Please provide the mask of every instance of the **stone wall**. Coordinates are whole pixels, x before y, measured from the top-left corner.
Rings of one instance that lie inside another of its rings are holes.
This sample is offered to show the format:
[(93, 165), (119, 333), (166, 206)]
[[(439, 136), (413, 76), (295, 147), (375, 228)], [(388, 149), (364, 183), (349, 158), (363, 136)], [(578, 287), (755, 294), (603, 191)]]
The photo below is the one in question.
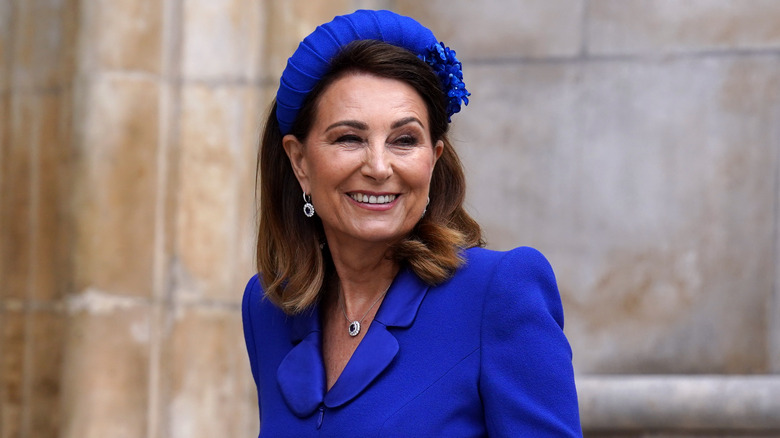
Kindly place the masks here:
[[(453, 140), (466, 164), (469, 183), (468, 207), (485, 227), (490, 248), (534, 245), (548, 256), (558, 275), (579, 382), (585, 430), (612, 436), (780, 435), (780, 424), (765, 414), (780, 404), (780, 77), (780, 2), (773, 0), (486, 0), (476, 3), (463, 0), (214, 1), (208, 0), (5, 0), (0, 7), (0, 437), (181, 437), (252, 436), (257, 427), (255, 394), (244, 351), (239, 310), (241, 291), (253, 269), (254, 157), (259, 127), (288, 55), (315, 25), (358, 7), (383, 7), (414, 16), (459, 53), (473, 101), (454, 119)], [(722, 390), (752, 408), (753, 418), (713, 395)], [(664, 394), (674, 394), (666, 410), (657, 407)], [(646, 374), (678, 376), (647, 381)]]

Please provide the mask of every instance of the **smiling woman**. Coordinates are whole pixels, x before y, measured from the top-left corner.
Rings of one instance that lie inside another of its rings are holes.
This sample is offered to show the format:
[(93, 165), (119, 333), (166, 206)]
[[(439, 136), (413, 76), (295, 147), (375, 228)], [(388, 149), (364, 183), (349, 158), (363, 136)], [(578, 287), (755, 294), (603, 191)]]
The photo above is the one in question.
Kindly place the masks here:
[(386, 11), (358, 11), (321, 26), (301, 43), (282, 76), (277, 97), (267, 120), (258, 157), (261, 198), (257, 249), (258, 273), (247, 285), (243, 303), (244, 331), (261, 412), (261, 436), (581, 436), (570, 349), (562, 330), (563, 314), (554, 276), (545, 258), (532, 248), (521, 248), (505, 253), (483, 250), (480, 227), (464, 210), (465, 180), (459, 158), (447, 137), (450, 118), (468, 98), (456, 54), (437, 41), (430, 31), (412, 19)]
[(311, 194), (312, 202), (322, 223), (324, 234), (331, 251), (339, 251), (345, 255), (362, 253), (364, 246), (391, 245), (408, 235), (420, 219), (426, 207), (430, 182), (434, 167), (443, 149), (443, 141), (432, 142), (428, 125), (427, 109), (421, 97), (407, 83), (363, 73), (353, 73), (345, 75), (332, 83), (321, 96), (317, 104), (317, 117), (304, 143), (291, 134), (284, 137), (283, 143), (303, 192)]
[[(449, 127), (445, 93), (436, 74), (414, 54), (403, 48), (375, 40), (358, 40), (349, 43), (334, 55), (325, 72), (301, 104), (293, 123), (285, 129), (279, 121), (280, 107), (285, 106), (284, 75), (280, 89), (282, 102), (277, 102), (267, 120), (258, 165), (261, 196), (258, 260), (259, 272), (276, 272), (273, 278), (263, 278), (267, 284), (266, 295), (284, 309), (293, 313), (306, 309), (319, 298), (327, 272), (326, 258), (338, 250), (338, 245), (326, 239), (320, 209), (333, 209), (337, 204), (320, 197), (326, 188), (309, 187), (301, 177), (299, 161), (307, 152), (328, 154), (308, 162), (330, 172), (343, 162), (336, 160), (335, 150), (354, 149), (356, 153), (350, 154), (369, 166), (378, 164), (360, 184), (376, 186), (376, 178), (385, 178), (380, 173), (371, 176), (371, 172), (400, 172), (400, 162), (388, 167), (386, 157), (392, 151), (413, 150), (415, 154), (432, 152), (438, 158), (427, 178), (427, 193), (415, 219), (417, 226), (402, 239), (386, 243), (380, 250), (385, 256), (394, 255), (415, 267), (416, 273), (432, 285), (444, 281), (461, 263), (460, 248), (482, 245), (480, 226), (462, 209), (466, 188), (461, 163), (446, 134)], [(366, 118), (363, 110), (372, 107), (383, 123), (389, 123), (397, 138), (389, 145), (384, 137), (381, 148), (377, 148), (375, 138), (380, 128), (389, 130)], [(301, 194), (310, 197), (318, 217), (306, 221), (299, 213)], [(392, 214), (399, 215), (410, 207), (410, 199), (405, 199), (402, 208), (393, 209)], [(356, 197), (371, 193), (364, 190), (350, 193)], [(366, 144), (368, 131), (373, 133), (372, 145)], [(329, 252), (320, 251), (319, 246), (327, 243)], [(341, 147), (317, 147), (337, 142)], [(285, 205), (281, 210), (262, 206)], [(375, 85), (384, 87), (380, 93), (372, 89)], [(399, 145), (416, 141), (417, 147)], [(353, 91), (350, 84), (365, 85)], [(395, 177), (383, 185), (397, 184)], [(387, 243), (396, 247), (393, 251), (387, 251)], [(391, 89), (395, 94), (387, 95), (382, 91)], [(428, 213), (420, 220), (420, 214), (427, 208)], [(420, 147), (426, 138), (428, 147)], [(394, 277), (388, 272), (386, 281)], [(381, 150), (382, 156), (373, 156)]]

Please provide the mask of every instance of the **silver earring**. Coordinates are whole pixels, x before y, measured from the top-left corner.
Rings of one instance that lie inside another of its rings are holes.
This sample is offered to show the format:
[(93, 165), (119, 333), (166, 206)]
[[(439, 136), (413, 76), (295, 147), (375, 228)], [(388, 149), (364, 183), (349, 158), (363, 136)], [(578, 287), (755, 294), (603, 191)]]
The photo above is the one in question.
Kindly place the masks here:
[(429, 205), (430, 199), (428, 196), (427, 200), (426, 205), (423, 212), (421, 216), (421, 219), (426, 214), (427, 210), (427, 206)]
[(305, 191), (303, 194), (303, 198), (304, 202), (303, 211), (306, 216), (310, 218), (314, 216), (315, 210), (313, 204), (311, 204), (311, 196), (308, 196), (308, 200)]

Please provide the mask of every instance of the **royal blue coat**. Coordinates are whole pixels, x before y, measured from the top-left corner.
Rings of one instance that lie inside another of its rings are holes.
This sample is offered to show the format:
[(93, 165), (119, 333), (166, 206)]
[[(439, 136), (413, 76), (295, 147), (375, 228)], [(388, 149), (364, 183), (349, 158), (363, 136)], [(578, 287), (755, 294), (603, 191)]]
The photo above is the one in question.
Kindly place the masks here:
[(564, 437), (581, 436), (570, 348), (563, 332), (563, 311), (553, 272), (545, 257), (532, 248), (522, 247), (505, 253), (476, 248), (465, 251), (466, 262), (449, 281), (431, 288), (406, 267), (400, 270), (367, 332), (335, 384), (327, 391), (321, 348), (321, 323), (317, 307), (299, 316), (288, 316), (263, 297), (263, 290), (255, 275), (248, 283), (242, 305), (245, 338), (260, 405), (261, 437)]

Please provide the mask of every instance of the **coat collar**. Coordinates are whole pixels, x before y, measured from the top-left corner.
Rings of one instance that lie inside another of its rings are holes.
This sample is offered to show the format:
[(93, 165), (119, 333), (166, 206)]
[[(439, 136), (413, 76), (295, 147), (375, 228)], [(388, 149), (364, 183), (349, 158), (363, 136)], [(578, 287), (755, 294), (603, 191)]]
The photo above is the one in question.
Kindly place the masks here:
[(294, 346), (282, 361), (277, 371), (277, 380), (284, 399), (292, 411), (299, 417), (309, 416), (322, 404), (330, 408), (341, 406), (355, 398), (389, 366), (399, 351), (399, 343), (388, 327), (407, 328), (411, 326), (428, 289), (427, 285), (407, 267), (402, 267), (387, 293), (368, 331), (332, 388), (326, 393), (326, 383), (321, 344), (321, 321), (318, 304), (307, 312), (292, 318), (291, 338)]

